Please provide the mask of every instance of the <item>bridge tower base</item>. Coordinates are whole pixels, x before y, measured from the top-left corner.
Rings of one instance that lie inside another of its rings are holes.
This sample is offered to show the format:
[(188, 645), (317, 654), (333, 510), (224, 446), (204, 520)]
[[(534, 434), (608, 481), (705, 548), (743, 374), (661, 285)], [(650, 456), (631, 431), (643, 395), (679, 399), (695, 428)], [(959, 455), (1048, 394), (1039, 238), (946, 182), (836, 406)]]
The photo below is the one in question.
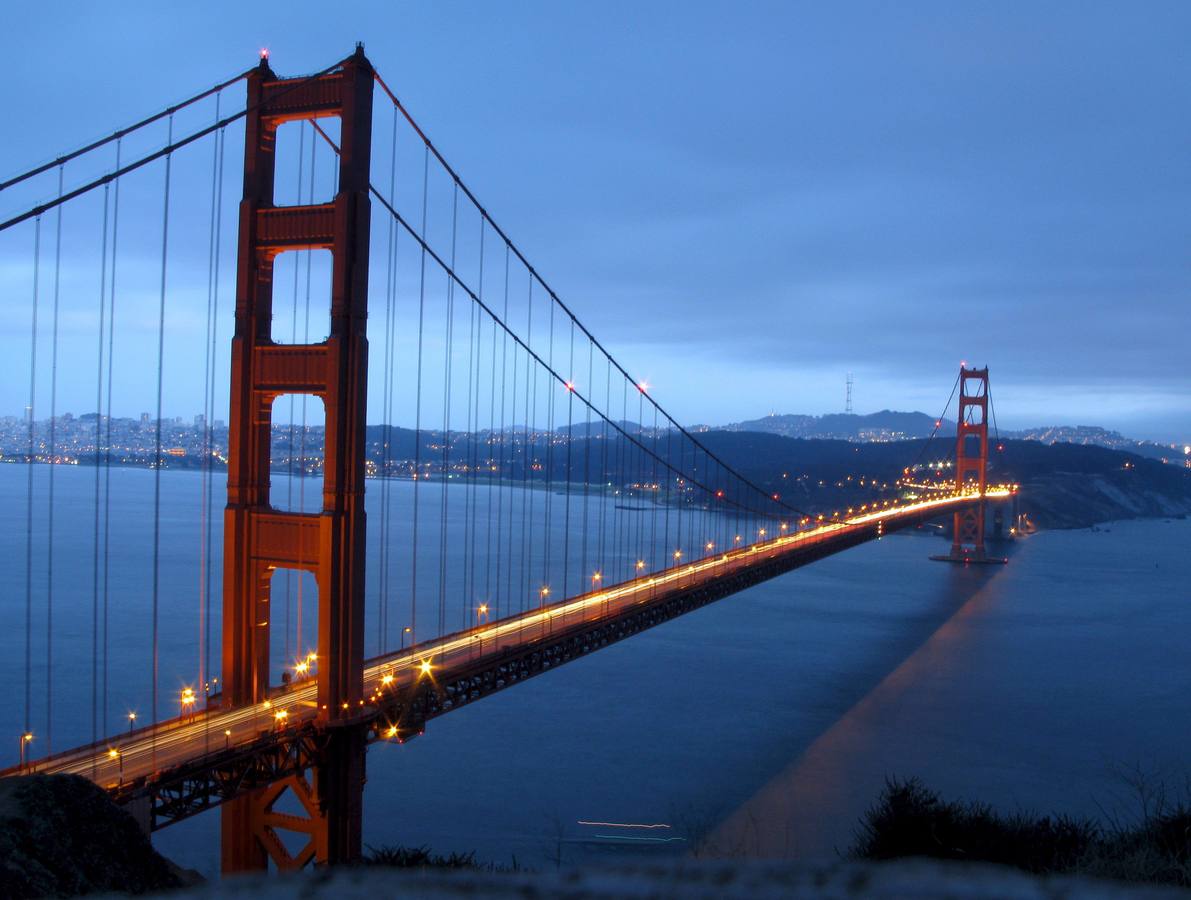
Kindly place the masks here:
[[(335, 729), (324, 752), (324, 760), (310, 772), (290, 776), (258, 790), (224, 802), (221, 807), (221, 870), (224, 875), (267, 870), (271, 862), (278, 872), (297, 871), (309, 865), (339, 864), (359, 860), (362, 850), (362, 820), (365, 755), (364, 737), (357, 729)], [(298, 805), (302, 814), (283, 811), (278, 805), (288, 793)], [(282, 839), (285, 832), (297, 837), (296, 841)]]

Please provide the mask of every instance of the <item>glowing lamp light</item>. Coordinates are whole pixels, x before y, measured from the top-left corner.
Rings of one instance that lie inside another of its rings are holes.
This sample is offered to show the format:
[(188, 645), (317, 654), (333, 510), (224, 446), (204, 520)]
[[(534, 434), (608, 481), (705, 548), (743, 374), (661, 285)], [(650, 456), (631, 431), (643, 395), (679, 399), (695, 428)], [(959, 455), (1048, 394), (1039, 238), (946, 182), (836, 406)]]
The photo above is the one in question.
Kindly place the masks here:
[(394, 679), (392, 674), (385, 674), (381, 680), (382, 685), (388, 686), (392, 683)]
[(638, 560), (636, 563), (636, 569), (639, 571), (645, 568), (645, 560)]
[(419, 666), (421, 676), (422, 675), (429, 676), (432, 670), (432, 663), (428, 660), (422, 660)]
[(112, 748), (108, 750), (108, 755), (110, 759), (115, 759), (119, 757), (119, 752), (116, 748)]

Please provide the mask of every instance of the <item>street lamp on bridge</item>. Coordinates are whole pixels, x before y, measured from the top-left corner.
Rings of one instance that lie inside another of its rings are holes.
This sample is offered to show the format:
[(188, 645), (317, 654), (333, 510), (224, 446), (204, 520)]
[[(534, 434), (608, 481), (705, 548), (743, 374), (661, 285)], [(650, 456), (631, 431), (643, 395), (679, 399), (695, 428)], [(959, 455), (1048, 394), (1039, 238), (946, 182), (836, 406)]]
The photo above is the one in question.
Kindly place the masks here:
[(26, 749), (28, 744), (34, 739), (34, 735), (30, 732), (21, 734), (19, 742), (20, 747), (19, 752), (19, 769), (24, 770), (26, 759)]

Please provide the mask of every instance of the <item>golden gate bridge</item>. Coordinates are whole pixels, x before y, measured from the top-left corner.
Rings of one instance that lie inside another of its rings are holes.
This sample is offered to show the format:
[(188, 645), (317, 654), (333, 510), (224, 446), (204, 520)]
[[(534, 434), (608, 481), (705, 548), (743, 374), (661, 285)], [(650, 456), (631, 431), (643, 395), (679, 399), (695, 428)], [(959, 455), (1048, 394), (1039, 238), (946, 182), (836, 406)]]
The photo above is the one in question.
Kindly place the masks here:
[[(359, 856), (366, 744), (411, 739), (437, 716), (809, 562), (946, 514), (953, 518), (952, 560), (985, 562), (985, 504), (1014, 495), (1015, 486), (989, 484), (989, 370), (962, 366), (953, 391), (959, 410), (953, 479), (922, 484), (909, 465), (901, 488), (831, 512), (810, 510), (744, 473), (679, 424), (585, 327), (487, 212), (358, 47), (353, 55), (313, 75), (281, 79), (263, 54), (259, 65), (124, 129), (0, 183), (0, 199), (20, 198), (56, 177), (56, 191), (4, 217), (0, 236), (29, 246), (27, 450), (13, 460), (25, 464), (23, 690), (17, 764), (0, 774), (74, 773), (95, 781), (151, 831), (219, 806), (225, 872), (348, 860)], [(201, 369), (197, 590), (172, 588), (162, 533), (162, 475), (178, 455), (162, 429), (165, 397), (192, 394)], [(130, 557), (112, 537), (112, 522), (128, 515), (144, 523), (152, 579), (144, 602), (128, 612), (143, 631), (145, 669), (126, 675), (137, 685), (149, 680), (147, 722), (131, 711), (113, 727), (114, 636), (124, 604), (111, 582)], [(53, 649), (67, 643), (53, 609), (63, 552), (90, 556), (90, 741), (55, 711), (55, 698), (79, 686), (55, 684)], [(141, 425), (151, 448), (152, 502), (136, 507), (111, 480), (121, 441), (113, 405), (121, 392), (156, 403)], [(55, 463), (94, 464), (91, 547), (56, 548)], [(76, 372), (95, 402), (93, 441), (65, 461), (58, 428), (59, 391)], [(64, 350), (63, 317), (90, 266), (94, 358)], [(224, 200), (226, 144), (243, 139), (243, 188), (234, 229)], [(224, 249), (234, 234), (234, 322), (228, 358), (220, 334)], [(194, 614), (194, 644), (163, 657), (161, 622)], [(217, 565), (216, 473), (227, 467), (221, 566)], [(211, 182), (197, 212), (178, 197), (205, 166)], [(198, 676), (163, 699), (162, 666)], [(94, 233), (68, 232), (79, 257), (63, 257), (65, 211)], [(228, 396), (226, 457), (216, 441), (222, 394)], [(39, 426), (45, 391), (45, 343), (49, 344), (49, 418)], [(408, 441), (390, 424), (403, 412), (415, 421)], [(206, 289), (194, 256), (206, 228)], [(245, 103), (229, 114), (222, 101), (243, 84)], [(366, 530), (365, 491), (374, 478), (373, 527)], [(306, 815), (282, 812), (278, 799), (294, 794)], [(278, 836), (285, 830), (307, 837), (296, 854)], [(55, 727), (79, 745), (55, 750)], [(306, 441), (321, 405), (321, 441)], [(154, 205), (162, 223), (154, 235), (145, 214)], [(278, 422), (289, 438), (278, 454)], [(137, 189), (154, 203), (133, 206)]]

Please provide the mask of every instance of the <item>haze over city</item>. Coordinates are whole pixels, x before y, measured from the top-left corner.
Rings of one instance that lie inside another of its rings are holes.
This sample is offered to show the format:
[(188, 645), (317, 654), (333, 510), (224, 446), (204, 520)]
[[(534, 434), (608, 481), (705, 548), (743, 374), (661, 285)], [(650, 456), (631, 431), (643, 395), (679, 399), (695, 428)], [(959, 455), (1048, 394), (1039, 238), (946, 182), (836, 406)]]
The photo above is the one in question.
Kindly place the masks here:
[[(1191, 96), (1182, 39), (1191, 23), (1185, 3), (1150, 3), (1144, 16), (1122, 17), (1113, 3), (1049, 3), (1042, 6), (707, 4), (611, 4), (598, 7), (344, 4), (336, 13), (305, 3), (167, 8), (148, 3), (75, 9), (68, 30), (30, 6), (12, 8), (1, 44), (21, 86), (10, 94), (11, 115), (23, 122), (0, 147), (0, 170), (9, 173), (176, 100), (239, 69), (265, 47), (283, 72), (305, 72), (323, 65), (328, 50), (364, 37), (369, 54), (386, 61), (399, 94), (556, 290), (683, 422), (720, 424), (776, 413), (842, 412), (845, 373), (854, 372), (856, 410), (919, 409), (935, 415), (959, 361), (992, 366), (1005, 427), (1089, 423), (1164, 442), (1185, 441), (1191, 429), (1191, 379), (1182, 363), (1190, 321), (1191, 182), (1185, 163)], [(90, 307), (92, 292), (66, 278), (62, 299), (64, 352), (92, 347), (71, 306)], [(59, 409), (88, 412), (94, 400), (64, 384)], [(131, 387), (118, 393), (131, 417), (152, 406)], [(8, 354), (1, 372), (18, 384), (28, 363)], [(145, 336), (151, 338), (154, 289), (145, 287)], [(202, 405), (178, 399), (166, 412), (188, 415)], [(67, 216), (66, 237), (91, 235)], [(195, 240), (194, 267), (205, 264), (206, 244)], [(201, 182), (208, 176), (198, 167), (175, 177)], [(4, 312), (5, 329), (28, 327)]]

